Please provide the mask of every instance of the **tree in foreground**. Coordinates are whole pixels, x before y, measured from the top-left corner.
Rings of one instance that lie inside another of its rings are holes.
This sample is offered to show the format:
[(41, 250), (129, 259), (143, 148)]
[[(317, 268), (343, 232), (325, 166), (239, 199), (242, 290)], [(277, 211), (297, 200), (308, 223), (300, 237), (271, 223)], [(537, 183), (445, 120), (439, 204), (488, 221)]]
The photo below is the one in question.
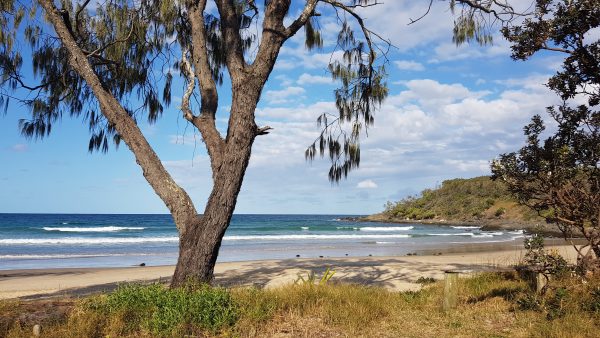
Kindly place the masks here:
[[(292, 0), (267, 0), (258, 5), (254, 0), (215, 0), (216, 10), (208, 11), (207, 0), (161, 1), (146, 0), (70, 1), (38, 0), (30, 3), (10, 0), (0, 0), (0, 47), (1, 91), (0, 104), (6, 109), (11, 99), (25, 103), (30, 111), (30, 118), (21, 120), (20, 127), (25, 136), (40, 138), (49, 135), (53, 124), (64, 115), (80, 116), (88, 123), (91, 134), (89, 149), (107, 151), (110, 144), (124, 142), (133, 153), (145, 178), (170, 211), (179, 232), (179, 256), (172, 284), (180, 285), (188, 280), (210, 281), (223, 236), (232, 216), (255, 138), (269, 133), (270, 128), (256, 126), (255, 112), (262, 90), (274, 66), (282, 45), (300, 31), (304, 30), (306, 49), (320, 48), (323, 44), (317, 21), (322, 12), (337, 16), (340, 29), (337, 39), (337, 48), (343, 51), (343, 60), (332, 60), (329, 67), (332, 77), (342, 84), (334, 93), (338, 114), (328, 120), (326, 114), (319, 119), (324, 128), (322, 134), (306, 153), (307, 158), (329, 153), (332, 164), (329, 174), (330, 181), (338, 181), (359, 165), (359, 136), (373, 121), (373, 111), (387, 95), (383, 64), (378, 65), (377, 35), (369, 30), (356, 10), (378, 4), (376, 0), (300, 0), (292, 12)], [(200, 132), (210, 158), (214, 186), (203, 212), (200, 216), (188, 194), (174, 181), (138, 127), (138, 120), (144, 118), (153, 123), (170, 103), (173, 78), (178, 72), (187, 84), (182, 96), (181, 110), (184, 118)], [(231, 82), (231, 99), (226, 136), (220, 133), (215, 123), (219, 100), (217, 86), (222, 83), (225, 69)], [(31, 59), (32, 74), (24, 65)], [(257, 26), (260, 18), (263, 25), (259, 35)]]
[(547, 86), (563, 100), (561, 105), (547, 107), (555, 133), (547, 133), (545, 124), (539, 115), (533, 117), (531, 123), (525, 127), (526, 145), (517, 152), (500, 155), (492, 164), (493, 177), (504, 181), (520, 202), (536, 210), (551, 223), (555, 223), (567, 239), (576, 236), (583, 236), (587, 244), (581, 248), (577, 246), (579, 268), (584, 272), (600, 272), (600, 113), (598, 109), (600, 102), (600, 41), (597, 34), (600, 23), (600, 0), (557, 1), (537, 0), (532, 14), (519, 24), (505, 26), (502, 31), (504, 35), (512, 44), (512, 57), (517, 60), (525, 60), (541, 50), (548, 50), (565, 55), (562, 69), (549, 79)]

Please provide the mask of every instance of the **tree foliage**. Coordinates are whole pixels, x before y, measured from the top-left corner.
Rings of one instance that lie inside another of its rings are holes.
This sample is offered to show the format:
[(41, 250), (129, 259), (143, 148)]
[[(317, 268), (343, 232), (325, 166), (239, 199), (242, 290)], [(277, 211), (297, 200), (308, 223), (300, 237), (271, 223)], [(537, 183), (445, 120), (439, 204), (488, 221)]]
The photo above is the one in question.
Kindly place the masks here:
[(491, 164), (494, 177), (507, 183), (509, 189), (520, 201), (536, 210), (550, 222), (556, 223), (565, 236), (582, 235), (588, 240), (586, 247), (579, 249), (579, 264), (587, 271), (599, 269), (600, 262), (600, 114), (598, 107), (600, 100), (600, 43), (597, 34), (600, 23), (600, 1), (593, 0), (560, 1), (536, 0), (534, 14), (518, 24), (505, 26), (501, 32), (512, 44), (513, 59), (525, 60), (541, 50), (548, 50), (565, 54), (562, 69), (549, 79), (548, 86), (564, 101), (561, 105), (547, 107), (547, 111), (552, 120), (553, 133), (546, 130), (546, 125), (540, 115), (534, 116), (530, 124), (525, 127), (526, 145), (517, 152), (503, 154)]
[[(169, 209), (180, 233), (180, 254), (173, 283), (180, 284), (190, 278), (208, 282), (211, 278), (219, 248), (235, 207), (255, 138), (267, 134), (271, 128), (256, 126), (255, 110), (265, 84), (271, 73), (283, 44), (303, 29), (306, 49), (318, 49), (324, 45), (319, 23), (321, 13), (335, 15), (340, 28), (335, 49), (343, 52), (343, 60), (333, 60), (329, 67), (332, 77), (340, 82), (340, 88), (334, 92), (337, 110), (334, 121), (322, 120), (324, 128), (319, 139), (321, 154), (328, 150), (332, 163), (329, 178), (337, 182), (360, 163), (360, 132), (373, 123), (373, 112), (387, 95), (385, 80), (385, 45), (389, 43), (367, 28), (357, 9), (380, 4), (375, 0), (267, 0), (258, 4), (253, 0), (110, 0), (99, 2), (88, 0), (39, 0), (32, 2), (0, 0), (0, 103), (6, 109), (10, 100), (17, 99), (29, 108), (29, 117), (20, 121), (21, 132), (28, 137), (42, 138), (49, 135), (54, 124), (64, 115), (80, 117), (87, 123), (90, 133), (89, 150), (108, 150), (112, 141), (118, 145), (122, 140), (133, 153), (147, 181)], [(171, 177), (137, 125), (141, 118), (153, 124), (171, 103), (175, 75), (179, 76), (184, 86), (180, 108), (186, 121), (200, 132), (210, 158), (213, 181), (213, 188), (203, 213), (199, 215), (190, 197)], [(231, 99), (226, 136), (215, 126), (220, 97), (217, 89), (227, 75), (231, 83)], [(314, 144), (307, 152), (307, 158), (313, 159), (317, 149)], [(348, 134), (343, 124), (351, 124)]]
[[(130, 116), (136, 120), (142, 118), (153, 124), (171, 102), (173, 77), (179, 75), (189, 82), (181, 53), (191, 58), (190, 48), (192, 41), (189, 4), (196, 1), (113, 0), (104, 2), (96, 7), (96, 2), (61, 0), (59, 10), (77, 44), (85, 53), (102, 82), (126, 109)], [(2, 0), (2, 34), (0, 38), (0, 65), (2, 73), (2, 103), (6, 109), (11, 98), (23, 101), (30, 108), (31, 117), (20, 121), (20, 129), (25, 136), (39, 138), (50, 135), (53, 124), (65, 114), (84, 119), (91, 133), (89, 149), (107, 151), (112, 139), (117, 146), (121, 139), (114, 127), (101, 113), (98, 103), (89, 87), (68, 63), (67, 51), (45, 23), (37, 5), (9, 0)], [(344, 52), (343, 60), (334, 60), (329, 66), (330, 74), (342, 84), (334, 93), (338, 113), (328, 112), (319, 121), (324, 130), (318, 140), (306, 151), (306, 158), (313, 160), (318, 145), (322, 156), (326, 149), (332, 162), (329, 178), (336, 182), (360, 164), (360, 133), (374, 123), (373, 112), (387, 95), (384, 64), (383, 49), (378, 50), (377, 40), (383, 41), (378, 35), (368, 30), (354, 9), (377, 4), (372, 0), (355, 0), (349, 1), (317, 0), (306, 3), (333, 8), (338, 16), (340, 27), (336, 48)], [(217, 84), (222, 83), (226, 60), (225, 49), (229, 47), (222, 33), (222, 20), (217, 13), (203, 13), (210, 71)], [(252, 24), (271, 1), (266, 1), (261, 9), (254, 1), (236, 0), (234, 6), (242, 38), (240, 45), (250, 65), (253, 61), (248, 50), (257, 39), (258, 32), (252, 31)], [(320, 30), (318, 12), (314, 9), (303, 23), (307, 49), (323, 48), (323, 39)], [(24, 43), (30, 48), (35, 81), (23, 73)], [(20, 89), (32, 91), (26, 99), (11, 95)], [(356, 24), (352, 20), (360, 20), (360, 35), (355, 32)], [(343, 123), (350, 123), (350, 133), (344, 129)], [(25, 37), (24, 41), (18, 41), (21, 34)]]

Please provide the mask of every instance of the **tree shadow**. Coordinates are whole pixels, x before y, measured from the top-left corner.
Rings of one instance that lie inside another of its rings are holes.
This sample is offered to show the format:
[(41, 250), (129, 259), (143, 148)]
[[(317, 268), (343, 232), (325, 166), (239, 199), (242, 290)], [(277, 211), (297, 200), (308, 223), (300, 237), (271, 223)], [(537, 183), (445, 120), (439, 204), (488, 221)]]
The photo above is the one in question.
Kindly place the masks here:
[(401, 258), (370, 258), (366, 259), (305, 259), (273, 261), (271, 266), (266, 262), (247, 262), (240, 268), (224, 271), (215, 275), (215, 284), (223, 286), (244, 286), (248, 285), (262, 287), (292, 283), (298, 275), (305, 276), (310, 273), (314, 273), (317, 279), (321, 277), (328, 268), (336, 272), (331, 282), (339, 282), (382, 287), (394, 290), (420, 289), (421, 285), (416, 281), (421, 277), (430, 277), (437, 280), (443, 278), (444, 270), (449, 269), (481, 271), (491, 270), (495, 267), (481, 264), (439, 263), (422, 262), (411, 260), (405, 260)]

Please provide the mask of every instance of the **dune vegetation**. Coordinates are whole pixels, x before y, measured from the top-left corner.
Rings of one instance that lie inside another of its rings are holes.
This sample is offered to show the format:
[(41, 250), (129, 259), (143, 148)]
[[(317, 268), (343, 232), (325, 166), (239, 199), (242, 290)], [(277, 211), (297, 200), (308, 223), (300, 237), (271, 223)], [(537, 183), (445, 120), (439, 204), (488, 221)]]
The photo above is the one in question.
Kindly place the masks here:
[(424, 288), (417, 292), (394, 292), (381, 288), (336, 283), (334, 279), (328, 283), (313, 284), (312, 280), (273, 289), (240, 288), (227, 289), (202, 285), (171, 289), (159, 284), (145, 285), (123, 285), (114, 292), (73, 300), (61, 300), (63, 311), (57, 315), (54, 311), (60, 306), (44, 306), (57, 300), (19, 301), (5, 301), (0, 304), (0, 336), (15, 337), (31, 336), (33, 324), (41, 324), (43, 337), (169, 337), (173, 336), (206, 337), (430, 337), (596, 337), (600, 324), (600, 280), (589, 280), (584, 284), (576, 277), (567, 276), (554, 280), (544, 296), (536, 294), (513, 272), (480, 274), (459, 280), (459, 303), (457, 309), (446, 312), (441, 310), (444, 282), (423, 280)]

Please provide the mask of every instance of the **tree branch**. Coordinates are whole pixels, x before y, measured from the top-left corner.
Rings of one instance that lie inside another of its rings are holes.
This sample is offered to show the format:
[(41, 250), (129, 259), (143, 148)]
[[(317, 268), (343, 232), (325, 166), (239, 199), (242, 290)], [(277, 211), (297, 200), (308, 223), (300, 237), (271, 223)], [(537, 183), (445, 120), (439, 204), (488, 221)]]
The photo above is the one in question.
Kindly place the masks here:
[[(89, 62), (86, 56), (73, 37), (63, 21), (59, 12), (55, 6), (53, 0), (38, 0), (46, 13), (47, 19), (54, 28), (69, 56), (69, 64), (86, 82), (93, 92), (100, 105), (101, 112), (114, 127), (128, 147), (130, 148), (143, 171), (144, 176), (148, 182), (170, 210), (178, 227), (193, 223), (193, 220), (197, 217), (197, 213), (189, 196), (171, 177), (133, 119), (113, 95), (105, 88)], [(179, 231), (186, 231), (182, 227)]]
[(237, 75), (241, 73), (245, 70), (246, 64), (243, 54), (242, 41), (240, 33), (240, 24), (238, 16), (235, 9), (235, 5), (232, 0), (215, 0), (221, 21), (221, 29), (224, 41), (224, 45), (229, 47), (225, 50), (227, 67), (232, 79), (237, 78)]
[(192, 117), (190, 121), (201, 133), (211, 160), (211, 164), (213, 168), (213, 176), (216, 171), (215, 168), (219, 166), (222, 158), (224, 146), (224, 140), (216, 128), (215, 119), (216, 112), (218, 105), (218, 94), (215, 82), (210, 68), (209, 53), (207, 47), (206, 34), (206, 30), (204, 18), (204, 12), (206, 5), (206, 0), (199, 0), (188, 4), (189, 18), (191, 26), (192, 41), (191, 48), (192, 58), (195, 70), (195, 75), (199, 82), (201, 98), (201, 113), (199, 117), (195, 117), (189, 112)]
[(313, 14), (317, 4), (319, 0), (308, 0), (302, 12), (285, 30), (284, 35), (288, 38), (292, 36), (302, 27), (303, 27)]

